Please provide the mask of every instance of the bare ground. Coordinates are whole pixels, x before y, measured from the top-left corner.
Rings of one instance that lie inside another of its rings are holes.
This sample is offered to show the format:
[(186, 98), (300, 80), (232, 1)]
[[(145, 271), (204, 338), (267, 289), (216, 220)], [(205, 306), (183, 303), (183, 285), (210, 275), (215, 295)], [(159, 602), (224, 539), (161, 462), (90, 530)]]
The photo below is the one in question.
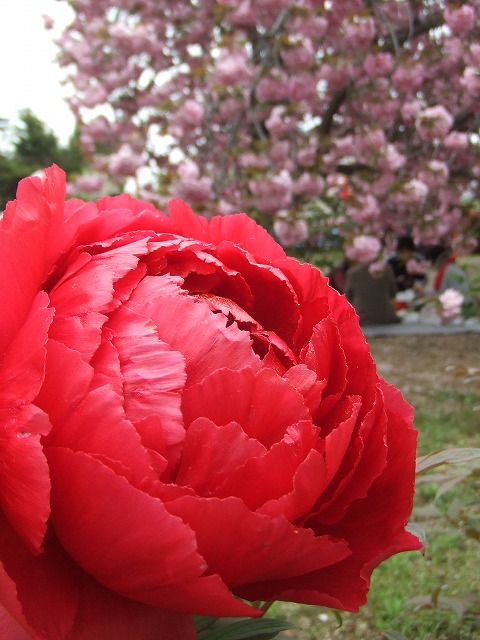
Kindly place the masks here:
[(463, 334), (371, 337), (368, 341), (380, 375), (403, 392), (409, 402), (415, 406), (421, 404), (426, 392), (446, 390), (480, 392), (480, 333), (467, 333)]

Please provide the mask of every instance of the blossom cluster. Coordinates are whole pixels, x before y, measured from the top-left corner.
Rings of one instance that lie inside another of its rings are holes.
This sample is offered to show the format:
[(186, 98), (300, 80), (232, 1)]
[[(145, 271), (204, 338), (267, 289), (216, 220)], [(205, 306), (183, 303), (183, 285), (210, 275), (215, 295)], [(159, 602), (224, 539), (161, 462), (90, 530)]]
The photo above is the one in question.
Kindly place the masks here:
[[(146, 165), (155, 169), (138, 189), (162, 202), (170, 195), (185, 198), (203, 212), (207, 202), (217, 202), (222, 212), (242, 209), (262, 220), (271, 230), (275, 225), (285, 246), (304, 233), (297, 221), (310, 201), (327, 196), (327, 176), (341, 173), (348, 181), (345, 228), (354, 223), (361, 234), (381, 236), (388, 229), (401, 233), (406, 226), (419, 236), (427, 226), (431, 237), (445, 237), (454, 231), (467, 232), (471, 221), (464, 215), (460, 224), (455, 212), (462, 192), (477, 188), (480, 175), (480, 147), (472, 136), (479, 126), (480, 65), (480, 7), (478, 0), (456, 3), (385, 0), (380, 5), (362, 0), (300, 0), (296, 3), (285, 0), (205, 0), (172, 4), (167, 0), (148, 0), (134, 5), (122, 0), (113, 12), (105, 0), (84, 0), (72, 4), (76, 15), (59, 40), (61, 64), (68, 70), (75, 90), (69, 103), (81, 123), (81, 138), (98, 171), (106, 170), (121, 186), (128, 176), (138, 177)], [(297, 230), (284, 226), (286, 216)]]

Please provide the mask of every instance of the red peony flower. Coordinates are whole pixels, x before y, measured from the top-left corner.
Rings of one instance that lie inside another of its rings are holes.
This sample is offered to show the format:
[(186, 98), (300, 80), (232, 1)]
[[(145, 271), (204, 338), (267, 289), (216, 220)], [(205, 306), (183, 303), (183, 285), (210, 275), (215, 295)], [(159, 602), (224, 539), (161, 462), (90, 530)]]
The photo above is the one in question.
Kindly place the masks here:
[(182, 201), (171, 202), (170, 217), (127, 195), (103, 198), (95, 204), (65, 199), (64, 173), (55, 167), (20, 183), (16, 201), (8, 204), (0, 228), (1, 305), (0, 334), (0, 629), (2, 638), (63, 640), (195, 638), (192, 615), (251, 616), (262, 613), (244, 600), (289, 600), (355, 610), (365, 601), (372, 569), (389, 555), (421, 546), (404, 528), (412, 506), (415, 448), (412, 411), (398, 392), (379, 378), (353, 309), (314, 267), (287, 257), (266, 232), (243, 214), (207, 220), (196, 216)]

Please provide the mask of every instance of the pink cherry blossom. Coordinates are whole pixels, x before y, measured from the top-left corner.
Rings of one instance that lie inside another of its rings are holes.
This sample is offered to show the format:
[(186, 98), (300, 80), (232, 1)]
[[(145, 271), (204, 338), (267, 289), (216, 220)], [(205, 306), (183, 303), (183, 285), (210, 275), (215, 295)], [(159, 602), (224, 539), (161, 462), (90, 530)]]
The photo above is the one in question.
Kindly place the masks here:
[(278, 217), (273, 224), (273, 229), (280, 242), (284, 247), (288, 248), (304, 242), (308, 237), (308, 227), (306, 222), (302, 219), (290, 221), (282, 217)]
[(356, 17), (352, 20), (347, 20), (343, 25), (344, 36), (348, 47), (354, 50), (363, 50), (369, 47), (375, 35), (375, 23), (373, 18), (360, 18)]
[(465, 89), (468, 95), (472, 97), (478, 97), (480, 90), (480, 71), (477, 67), (467, 66), (464, 70), (462, 77), (460, 79), (460, 83)]
[(460, 8), (451, 10), (447, 7), (444, 11), (444, 15), (446, 23), (454, 34), (460, 35), (469, 32), (473, 27), (475, 19), (475, 9), (471, 6), (467, 4), (463, 4)]
[(291, 70), (303, 70), (309, 67), (313, 62), (315, 55), (314, 47), (309, 39), (305, 39), (298, 45), (290, 49), (286, 49), (281, 52), (282, 58), (287, 68)]
[[(473, 234), (474, 221), (466, 206), (458, 209), (462, 193), (476, 185), (480, 171), (480, 147), (475, 142), (478, 131), (478, 97), (480, 93), (480, 0), (459, 3), (413, 2), (350, 0), (331, 2), (317, 0), (223, 0), (173, 3), (168, 0), (144, 0), (135, 4), (120, 0), (114, 10), (103, 0), (75, 0), (73, 19), (58, 40), (60, 63), (71, 79), (72, 92), (67, 101), (81, 125), (80, 137), (95, 171), (112, 172), (117, 183), (140, 169), (152, 184), (148, 191), (158, 207), (180, 191), (191, 204), (205, 211), (221, 206), (223, 211), (244, 209), (261, 219), (287, 209), (289, 218), (299, 219), (312, 209), (312, 200), (331, 214), (322, 216), (321, 225), (335, 227), (345, 241), (353, 234), (382, 237), (388, 228), (399, 234), (408, 228), (415, 232), (430, 227), (434, 236), (444, 229)], [(197, 167), (197, 174), (178, 166), (179, 156)], [(366, 196), (372, 197), (379, 209), (369, 206)], [(271, 229), (274, 221), (266, 218), (266, 226)]]
[(450, 130), (453, 124), (453, 118), (452, 116), (443, 105), (436, 105), (419, 112), (415, 121), (415, 126), (420, 136), (424, 140), (432, 140), (436, 138), (444, 138)]
[(443, 144), (446, 148), (456, 150), (464, 150), (468, 148), (469, 142), (469, 138), (467, 134), (461, 132), (451, 131), (443, 140)]
[(240, 84), (247, 82), (251, 79), (252, 73), (250, 67), (249, 69), (247, 52), (242, 49), (232, 52), (226, 50), (222, 51), (219, 58), (216, 62), (212, 78), (212, 82), (222, 83), (227, 85), (239, 83)]
[(376, 76), (383, 76), (391, 72), (393, 65), (393, 56), (389, 53), (378, 53), (374, 54), (368, 54), (365, 59), (364, 68), (368, 75), (373, 77)]
[(117, 153), (111, 156), (109, 163), (109, 171), (114, 178), (120, 180), (129, 176), (134, 176), (140, 167), (144, 165), (145, 161), (144, 157), (140, 154), (135, 154), (129, 144), (125, 143), (120, 148)]
[(392, 75), (392, 81), (393, 85), (397, 91), (405, 92), (409, 94), (413, 93), (423, 84), (425, 71), (422, 65), (418, 63), (415, 63), (410, 66), (398, 67)]
[(352, 243), (345, 246), (345, 255), (351, 260), (362, 263), (367, 263), (373, 261), (379, 255), (381, 248), (381, 243), (379, 239), (372, 236), (361, 235), (354, 238)]

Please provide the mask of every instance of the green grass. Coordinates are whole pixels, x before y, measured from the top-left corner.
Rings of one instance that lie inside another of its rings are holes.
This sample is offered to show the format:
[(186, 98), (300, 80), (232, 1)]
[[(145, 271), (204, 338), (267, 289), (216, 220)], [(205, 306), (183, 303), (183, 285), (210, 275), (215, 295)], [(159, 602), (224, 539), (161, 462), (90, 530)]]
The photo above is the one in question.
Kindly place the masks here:
[(416, 404), (415, 419), (416, 428), (419, 432), (418, 449), (421, 455), (434, 450), (455, 447), (464, 447), (471, 446), (480, 447), (480, 394), (472, 391), (462, 392), (455, 390), (436, 390), (426, 393), (421, 404)]

